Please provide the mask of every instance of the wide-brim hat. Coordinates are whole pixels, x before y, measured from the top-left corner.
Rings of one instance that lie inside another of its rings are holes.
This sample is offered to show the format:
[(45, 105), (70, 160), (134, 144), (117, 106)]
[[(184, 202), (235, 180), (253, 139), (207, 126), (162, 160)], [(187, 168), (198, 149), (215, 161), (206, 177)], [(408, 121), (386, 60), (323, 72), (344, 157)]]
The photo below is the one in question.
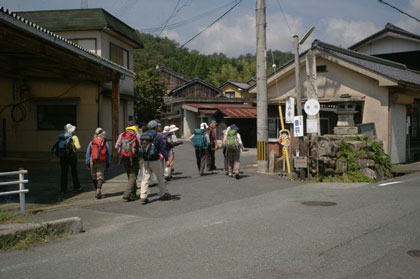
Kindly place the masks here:
[(170, 132), (170, 127), (169, 126), (165, 126), (163, 130), (163, 132)]
[(175, 125), (173, 124), (174, 125), (170, 125), (169, 130), (169, 132), (174, 132), (180, 129)]
[(76, 126), (74, 126), (69, 123), (65, 125), (64, 128), (65, 132), (72, 133), (76, 130)]

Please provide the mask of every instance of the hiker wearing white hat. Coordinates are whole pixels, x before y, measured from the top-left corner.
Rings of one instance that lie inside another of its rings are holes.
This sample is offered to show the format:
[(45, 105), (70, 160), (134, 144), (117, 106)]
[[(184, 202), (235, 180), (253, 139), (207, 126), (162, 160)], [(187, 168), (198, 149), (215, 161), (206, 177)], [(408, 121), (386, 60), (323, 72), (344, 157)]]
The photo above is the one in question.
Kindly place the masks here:
[(169, 166), (166, 167), (164, 173), (165, 179), (169, 181), (172, 177), (175, 156), (174, 151), (175, 146), (176, 146), (183, 143), (179, 141), (178, 140), (174, 132), (178, 130), (179, 128), (172, 124), (171, 126), (165, 126), (164, 129), (163, 138), (166, 142), (166, 149), (168, 156), (168, 160)]
[(77, 158), (76, 151), (81, 148), (80, 143), (78, 137), (74, 133), (77, 127), (69, 123), (64, 126), (64, 132), (60, 133), (58, 137), (58, 140), (53, 147), (55, 151), (56, 156), (60, 158), (61, 176), (60, 174), (61, 197), (65, 194), (67, 190), (68, 169), (70, 166), (73, 182), (73, 187), (75, 192), (81, 191), (80, 183), (78, 178), (77, 167)]

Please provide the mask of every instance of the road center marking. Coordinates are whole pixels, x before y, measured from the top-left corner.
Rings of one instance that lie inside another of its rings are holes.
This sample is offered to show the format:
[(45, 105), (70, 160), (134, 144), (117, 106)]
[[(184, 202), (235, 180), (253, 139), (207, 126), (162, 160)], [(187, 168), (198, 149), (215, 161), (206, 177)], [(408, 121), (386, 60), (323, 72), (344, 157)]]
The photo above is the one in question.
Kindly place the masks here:
[(377, 186), (388, 186), (389, 185), (402, 183), (404, 181), (394, 181), (392, 182), (382, 183)]

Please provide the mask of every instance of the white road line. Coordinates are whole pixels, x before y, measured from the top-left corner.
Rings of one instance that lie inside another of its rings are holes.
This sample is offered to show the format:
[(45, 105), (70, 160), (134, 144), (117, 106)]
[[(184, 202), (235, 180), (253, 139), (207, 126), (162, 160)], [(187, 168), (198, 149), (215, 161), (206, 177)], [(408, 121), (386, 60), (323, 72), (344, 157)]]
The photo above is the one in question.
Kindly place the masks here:
[(378, 184), (378, 186), (388, 186), (389, 185), (402, 183), (404, 181), (392, 181), (394, 182), (390, 182)]

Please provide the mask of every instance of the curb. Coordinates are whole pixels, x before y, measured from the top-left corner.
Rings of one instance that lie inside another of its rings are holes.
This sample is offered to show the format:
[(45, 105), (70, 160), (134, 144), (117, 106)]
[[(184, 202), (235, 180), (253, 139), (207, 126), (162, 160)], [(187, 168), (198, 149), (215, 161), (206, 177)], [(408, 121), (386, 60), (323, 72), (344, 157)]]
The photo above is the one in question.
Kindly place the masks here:
[(77, 234), (83, 232), (83, 227), (81, 219), (78, 217), (72, 217), (70, 218), (60, 219), (52, 221), (39, 223), (37, 224), (33, 223), (25, 224), (4, 224), (0, 225), (0, 244), (10, 242), (16, 239), (20, 239), (24, 238), (26, 234), (39, 232), (41, 230), (48, 229), (52, 229), (59, 233), (64, 233)]

